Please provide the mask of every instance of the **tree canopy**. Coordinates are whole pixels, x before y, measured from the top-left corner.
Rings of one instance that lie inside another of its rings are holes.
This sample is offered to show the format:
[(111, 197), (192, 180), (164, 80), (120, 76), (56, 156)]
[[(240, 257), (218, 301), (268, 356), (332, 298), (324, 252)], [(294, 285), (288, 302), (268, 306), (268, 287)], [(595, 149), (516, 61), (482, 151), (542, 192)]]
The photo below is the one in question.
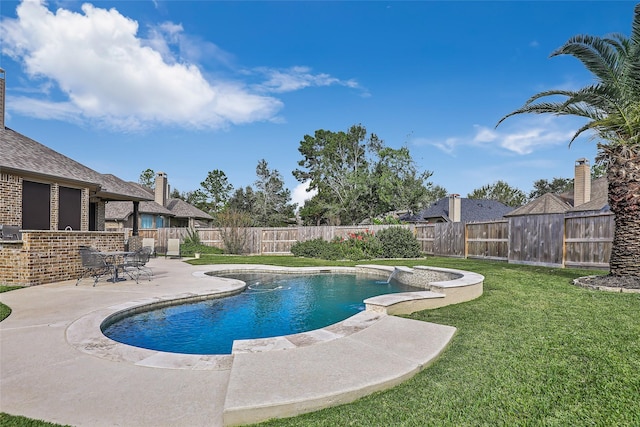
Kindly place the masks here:
[(568, 191), (572, 190), (574, 184), (573, 179), (569, 178), (562, 178), (554, 177), (551, 181), (544, 179), (540, 179), (535, 181), (533, 185), (534, 188), (531, 191), (528, 196), (530, 200), (537, 198), (547, 193), (551, 193), (558, 194)]
[(511, 186), (504, 181), (500, 180), (494, 183), (486, 185), (476, 189), (471, 193), (466, 196), (471, 199), (485, 199), (496, 200), (508, 206), (517, 207), (524, 205), (528, 199), (526, 194), (521, 190)]
[(141, 172), (138, 182), (142, 185), (147, 187), (151, 189), (154, 189), (155, 185), (155, 173), (153, 169), (147, 168), (147, 169)]
[(292, 172), (299, 182), (309, 182), (309, 190), (317, 190), (317, 194), (301, 209), (300, 214), (306, 223), (353, 224), (375, 217), (386, 212), (397, 210), (417, 210), (429, 201), (431, 183), (426, 181), (433, 173), (429, 171), (419, 171), (417, 166), (406, 147), (395, 149), (386, 146), (374, 133), (368, 134), (366, 128), (361, 125), (353, 125), (346, 131), (335, 132), (319, 129), (312, 135), (305, 135), (298, 149), (303, 157), (297, 164), (301, 167)]

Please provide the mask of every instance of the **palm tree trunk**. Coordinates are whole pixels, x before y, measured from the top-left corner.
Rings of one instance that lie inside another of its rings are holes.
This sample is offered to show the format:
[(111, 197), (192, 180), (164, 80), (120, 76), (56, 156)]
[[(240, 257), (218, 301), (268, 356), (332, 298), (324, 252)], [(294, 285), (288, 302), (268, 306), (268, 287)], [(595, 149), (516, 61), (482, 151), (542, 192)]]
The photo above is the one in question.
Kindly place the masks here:
[(610, 263), (610, 275), (615, 276), (635, 276), (640, 277), (640, 152), (639, 148), (622, 145), (609, 145), (600, 147), (608, 161), (607, 175), (608, 181), (608, 198), (610, 210), (614, 213), (615, 228)]

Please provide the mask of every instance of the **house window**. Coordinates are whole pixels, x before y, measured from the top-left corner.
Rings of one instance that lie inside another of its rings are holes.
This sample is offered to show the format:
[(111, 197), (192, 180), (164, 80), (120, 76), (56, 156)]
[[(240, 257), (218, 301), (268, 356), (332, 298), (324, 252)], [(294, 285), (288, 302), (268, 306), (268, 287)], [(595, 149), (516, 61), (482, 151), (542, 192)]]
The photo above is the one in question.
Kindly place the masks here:
[(22, 229), (29, 230), (50, 230), (50, 209), (51, 189), (49, 184), (39, 183), (23, 180), (22, 197)]
[(140, 228), (143, 229), (149, 229), (153, 228), (153, 216), (151, 215), (145, 214), (141, 214), (140, 221)]
[(164, 226), (164, 218), (161, 216), (157, 216), (156, 221), (156, 228), (163, 228)]
[(82, 197), (80, 189), (69, 188), (60, 186), (59, 189), (59, 203), (58, 230), (64, 230), (69, 228), (73, 230), (81, 230)]

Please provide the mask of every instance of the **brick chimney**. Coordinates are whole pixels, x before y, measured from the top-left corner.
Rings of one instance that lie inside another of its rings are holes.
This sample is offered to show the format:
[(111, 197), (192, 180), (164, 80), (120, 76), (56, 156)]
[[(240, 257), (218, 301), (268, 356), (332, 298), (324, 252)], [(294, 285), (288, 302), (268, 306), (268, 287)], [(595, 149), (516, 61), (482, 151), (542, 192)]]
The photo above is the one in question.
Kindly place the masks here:
[(6, 75), (4, 70), (0, 68), (0, 129), (4, 130), (5, 126), (5, 111), (6, 79)]
[(162, 172), (158, 172), (156, 175), (155, 184), (155, 193), (154, 198), (156, 203), (160, 204), (161, 206), (165, 207), (168, 197), (168, 181), (166, 173)]
[(574, 208), (590, 201), (591, 197), (591, 174), (589, 161), (585, 158), (576, 159), (575, 167), (574, 188)]
[(461, 222), (461, 200), (459, 194), (449, 194), (449, 217), (452, 222)]

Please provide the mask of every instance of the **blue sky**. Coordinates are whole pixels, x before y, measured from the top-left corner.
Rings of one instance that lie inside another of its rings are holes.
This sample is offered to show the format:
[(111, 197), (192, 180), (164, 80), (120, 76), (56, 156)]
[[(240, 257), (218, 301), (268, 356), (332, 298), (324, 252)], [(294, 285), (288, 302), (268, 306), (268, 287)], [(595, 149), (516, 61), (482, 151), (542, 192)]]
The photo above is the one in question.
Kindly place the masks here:
[(341, 131), (360, 123), (392, 147), (408, 146), (420, 169), (433, 171), (432, 182), (462, 196), (481, 186), (503, 180), (527, 193), (539, 178), (572, 177), (575, 159), (585, 157), (594, 163), (597, 142), (582, 136), (569, 148), (567, 143), (583, 121), (545, 116), (512, 117), (496, 129), (495, 124), (504, 115), (521, 106), (531, 94), (550, 89), (576, 89), (591, 82), (591, 75), (572, 57), (549, 58), (550, 53), (575, 34), (605, 35), (616, 31), (629, 35), (635, 2), (629, 1), (449, 1), (260, 2), (194, 1), (1, 1), (0, 8), (1, 67), (7, 72), (6, 125), (98, 171), (136, 182), (145, 168), (166, 172), (172, 187), (182, 191), (196, 190), (212, 169), (221, 169), (235, 188), (254, 184), (256, 164), (262, 159), (279, 171), (298, 202), (305, 193), (291, 173), (302, 158), (297, 149), (302, 138), (318, 129)]

